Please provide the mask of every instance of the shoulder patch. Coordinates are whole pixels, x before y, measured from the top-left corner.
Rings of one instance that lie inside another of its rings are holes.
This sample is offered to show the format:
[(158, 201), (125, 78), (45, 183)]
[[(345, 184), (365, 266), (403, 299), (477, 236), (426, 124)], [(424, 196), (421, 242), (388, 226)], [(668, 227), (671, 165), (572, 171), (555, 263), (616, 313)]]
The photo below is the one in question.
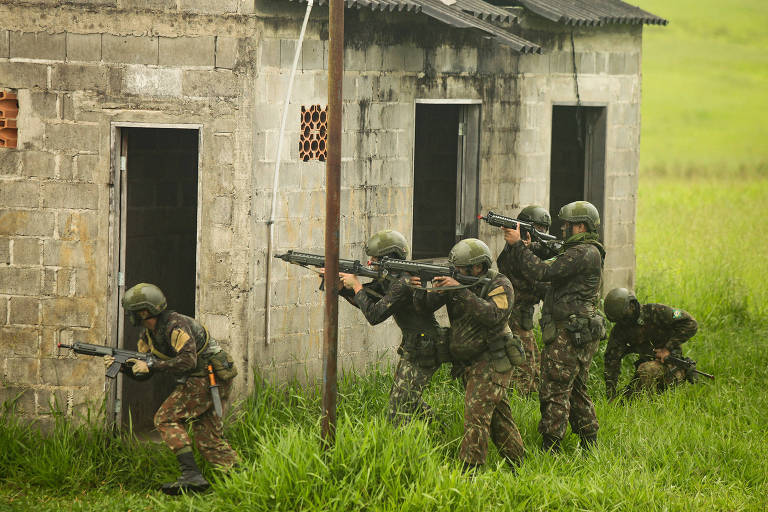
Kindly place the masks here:
[(190, 336), (186, 332), (182, 330), (177, 328), (172, 331), (171, 336), (171, 344), (176, 352), (178, 353), (190, 339)]
[(507, 297), (506, 291), (503, 286), (499, 286), (491, 291), (488, 296), (496, 305), (500, 309), (508, 309), (509, 305)]
[(505, 290), (503, 286), (498, 286), (492, 290), (488, 293), (488, 297), (492, 297), (501, 294), (505, 294)]

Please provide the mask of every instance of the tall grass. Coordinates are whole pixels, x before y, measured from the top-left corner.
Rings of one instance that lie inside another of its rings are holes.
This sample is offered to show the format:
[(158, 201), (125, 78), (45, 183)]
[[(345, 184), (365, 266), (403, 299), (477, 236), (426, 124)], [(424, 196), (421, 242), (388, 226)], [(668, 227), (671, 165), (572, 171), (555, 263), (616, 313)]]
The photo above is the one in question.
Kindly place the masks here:
[[(764, 440), (768, 425), (768, 356), (765, 349), (768, 314), (760, 278), (766, 274), (766, 237), (746, 235), (755, 231), (752, 216), (731, 213), (764, 211), (768, 183), (757, 179), (746, 182), (646, 180), (641, 184), (638, 235), (638, 292), (641, 300), (663, 302), (685, 308), (700, 320), (700, 332), (684, 347), (717, 381), (685, 386), (628, 404), (608, 404), (604, 397), (601, 353), (595, 358), (589, 383), (601, 426), (598, 449), (588, 457), (581, 454), (575, 435), (564, 438), (564, 454), (554, 457), (539, 452), (538, 401), (511, 395), (512, 412), (523, 436), (528, 458), (514, 474), (491, 447), (487, 467), (473, 478), (461, 474), (457, 454), (462, 432), (463, 393), (444, 369), (437, 373), (425, 397), (439, 415), (432, 425), (417, 421), (400, 429), (387, 423), (385, 414), (392, 368), (374, 367), (365, 375), (347, 374), (341, 377), (336, 448), (324, 453), (319, 440), (320, 395), (318, 387), (263, 386), (235, 409), (228, 422), (227, 436), (243, 458), (243, 468), (226, 477), (205, 466), (206, 474), (214, 480), (213, 493), (171, 499), (157, 491), (158, 484), (176, 477), (173, 457), (164, 446), (111, 436), (93, 425), (76, 426), (60, 417), (49, 435), (42, 435), (6, 413), (0, 420), (0, 510), (436, 510), (474, 511), (481, 510), (765, 510), (768, 505), (768, 446)], [(625, 361), (624, 382), (630, 377), (631, 361)], [(721, 213), (731, 222), (717, 222)]]

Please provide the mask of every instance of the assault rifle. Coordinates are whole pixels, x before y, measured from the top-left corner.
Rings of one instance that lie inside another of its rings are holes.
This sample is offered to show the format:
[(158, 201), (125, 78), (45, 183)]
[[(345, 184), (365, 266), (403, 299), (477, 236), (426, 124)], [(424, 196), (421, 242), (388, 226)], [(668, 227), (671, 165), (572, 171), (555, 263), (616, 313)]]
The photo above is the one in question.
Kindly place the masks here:
[(114, 348), (110, 347), (79, 342), (75, 342), (74, 344), (70, 345), (58, 343), (58, 348), (72, 349), (75, 353), (80, 354), (99, 357), (108, 355), (114, 357), (115, 361), (106, 371), (107, 378), (115, 378), (119, 372), (122, 366), (131, 367), (133, 363), (126, 363), (130, 359), (138, 359), (146, 362), (150, 368), (151, 368), (156, 359), (152, 354)]
[(705, 377), (711, 380), (715, 379), (714, 375), (703, 372), (696, 369), (696, 362), (690, 358), (679, 358), (670, 354), (665, 359), (665, 361), (669, 361), (680, 368)]
[(553, 235), (536, 230), (532, 223), (497, 214), (489, 210), (485, 217), (478, 215), (478, 219), (486, 221), (490, 226), (501, 227), (512, 229), (516, 229), (519, 225), (522, 238), (526, 239), (526, 234), (530, 235), (531, 239), (539, 242), (552, 252), (556, 254), (561, 246), (561, 242)]
[(490, 282), (489, 278), (466, 275), (461, 274), (455, 267), (429, 264), (384, 257), (381, 261), (374, 263), (376, 265), (387, 274), (398, 273), (407, 273), (420, 278), (422, 288), (427, 288), (428, 284), (437, 276), (444, 276), (451, 277), (463, 285), (470, 286), (474, 286), (480, 284), (484, 285)]
[[(289, 263), (305, 267), (311, 266), (321, 268), (325, 268), (325, 256), (294, 251), (290, 250), (284, 254), (276, 254), (275, 257), (283, 260)], [(378, 278), (382, 277), (382, 273), (363, 264), (359, 260), (339, 259), (339, 272), (353, 274), (364, 277), (374, 278)], [(324, 275), (320, 285), (320, 289), (324, 288)]]

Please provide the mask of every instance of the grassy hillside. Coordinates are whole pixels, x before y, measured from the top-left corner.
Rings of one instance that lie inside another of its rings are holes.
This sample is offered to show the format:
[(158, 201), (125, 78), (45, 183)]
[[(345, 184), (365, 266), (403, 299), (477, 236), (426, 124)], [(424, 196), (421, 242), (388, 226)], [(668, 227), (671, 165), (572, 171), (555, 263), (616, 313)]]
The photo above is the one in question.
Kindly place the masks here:
[(671, 20), (667, 27), (645, 27), (643, 37), (643, 86), (641, 168), (647, 170), (655, 168), (709, 170), (716, 174), (746, 165), (753, 168), (760, 163), (764, 174), (768, 165), (768, 47), (768, 3), (763, 0), (731, 0), (727, 2), (712, 0), (629, 0), (641, 7)]

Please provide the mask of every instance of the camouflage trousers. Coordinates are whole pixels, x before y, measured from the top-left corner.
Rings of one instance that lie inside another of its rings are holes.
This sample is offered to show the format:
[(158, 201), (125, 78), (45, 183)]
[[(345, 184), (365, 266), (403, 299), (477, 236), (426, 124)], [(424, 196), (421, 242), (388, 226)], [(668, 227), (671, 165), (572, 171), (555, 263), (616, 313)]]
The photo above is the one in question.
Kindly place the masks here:
[[(238, 459), (237, 454), (224, 438), (222, 420), (214, 413), (212, 400), (206, 377), (189, 377), (184, 384), (177, 386), (160, 407), (154, 417), (154, 424), (167, 446), (175, 453), (192, 443), (185, 424), (189, 424), (194, 436), (195, 443), (202, 456), (211, 464), (224, 467), (232, 466)], [(231, 387), (231, 381), (221, 381), (218, 386), (223, 401), (228, 398)]]
[(432, 408), (422, 399), (422, 393), (439, 366), (433, 366), (423, 367), (413, 362), (401, 357), (396, 368), (388, 406), (388, 418), (395, 425), (407, 424), (414, 417), (420, 417), (430, 420), (433, 416)]
[(464, 418), (464, 435), (460, 449), (460, 457), (466, 464), (477, 465), (485, 464), (489, 437), (492, 439), (502, 457), (512, 464), (518, 464), (523, 461), (524, 453), (522, 438), (512, 417), (507, 395), (511, 377), (511, 371), (503, 373), (496, 372), (487, 361), (481, 360), (466, 368), (462, 376), (465, 387)]
[(525, 362), (520, 365), (513, 367), (512, 374), (512, 386), (520, 395), (528, 395), (532, 392), (539, 390), (540, 382), (540, 365), (541, 355), (534, 334), (532, 330), (525, 330), (514, 322), (510, 320), (510, 327), (513, 333), (518, 335), (521, 339), (526, 358)]
[(538, 430), (542, 435), (547, 435), (561, 440), (564, 436), (569, 422), (574, 433), (584, 436), (596, 435), (599, 427), (594, 406), (587, 393), (587, 383), (592, 359), (599, 345), (598, 339), (578, 348), (573, 345), (570, 333), (562, 329), (557, 329), (557, 336), (553, 341), (545, 346), (542, 352), (541, 369), (541, 383), (539, 394), (541, 417)]

